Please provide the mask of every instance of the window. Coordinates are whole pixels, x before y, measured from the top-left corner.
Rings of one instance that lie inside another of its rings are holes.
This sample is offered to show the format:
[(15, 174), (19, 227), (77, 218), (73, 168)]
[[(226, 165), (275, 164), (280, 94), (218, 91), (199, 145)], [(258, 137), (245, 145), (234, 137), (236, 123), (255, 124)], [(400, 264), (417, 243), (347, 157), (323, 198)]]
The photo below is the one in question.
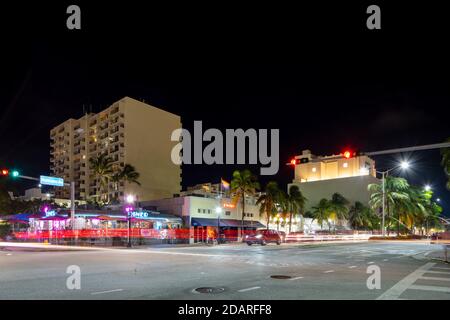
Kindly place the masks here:
[(203, 209), (203, 213), (206, 213), (206, 209)]
[(212, 213), (211, 212), (211, 209), (208, 209), (208, 214)]
[(225, 214), (225, 215), (230, 216), (231, 214), (231, 212), (230, 211), (226, 211)]
[(312, 169), (312, 172), (316, 172), (316, 168), (314, 166)]
[(198, 213), (201, 213), (201, 209), (198, 209)]
[(343, 167), (346, 168), (348, 167), (348, 163), (346, 161), (344, 164), (343, 162)]

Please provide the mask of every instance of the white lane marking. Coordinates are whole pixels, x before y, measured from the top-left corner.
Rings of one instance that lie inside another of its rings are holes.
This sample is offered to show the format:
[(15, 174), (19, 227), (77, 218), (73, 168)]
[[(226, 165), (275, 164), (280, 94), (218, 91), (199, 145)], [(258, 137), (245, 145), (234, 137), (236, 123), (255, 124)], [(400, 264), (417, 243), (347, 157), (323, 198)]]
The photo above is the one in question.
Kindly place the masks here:
[(238, 290), (238, 292), (245, 292), (255, 290), (262, 288), (258, 286), (255, 287), (252, 287)]
[(351, 269), (358, 267), (354, 265), (352, 266), (347, 267)]
[(442, 292), (450, 293), (450, 288), (446, 287), (434, 286), (416, 285), (412, 285), (408, 288), (410, 289), (421, 290), (429, 291)]
[(295, 277), (288, 280), (292, 280), (290, 281), (296, 280), (303, 279), (303, 277), (299, 276), (300, 277)]
[(137, 252), (142, 253), (150, 253), (161, 254), (176, 255), (195, 256), (215, 257), (238, 257), (235, 255), (228, 255), (210, 254), (194, 253), (174, 252), (166, 251), (162, 251), (142, 250), (133, 250), (127, 251), (129, 250), (125, 250), (121, 252), (128, 253), (133, 253)]
[(398, 282), (393, 286), (378, 297), (377, 300), (394, 300), (399, 298), (402, 293), (406, 290), (418, 279), (423, 276), (424, 273), (428, 272), (430, 268), (436, 265), (436, 263), (427, 263), (420, 267), (404, 278)]
[(384, 262), (388, 261), (388, 259), (383, 259)]
[(450, 281), (450, 278), (433, 277), (422, 277), (419, 279), (428, 280), (444, 281)]
[(11, 256), (12, 254), (11, 253), (7, 253), (6, 256)]
[(370, 262), (366, 263), (368, 264), (374, 264), (374, 262), (372, 261)]
[(450, 268), (442, 267), (435, 267), (431, 268), (434, 269), (445, 270), (450, 271)]
[(450, 272), (440, 271), (428, 270), (430, 271), (425, 272), (427, 273), (440, 274), (450, 274)]
[(335, 271), (333, 270), (326, 270), (328, 271), (324, 271), (324, 273), (331, 273)]
[(96, 295), (100, 294), (109, 293), (123, 291), (123, 289), (115, 289), (111, 290), (96, 292), (92, 292), (91, 295)]

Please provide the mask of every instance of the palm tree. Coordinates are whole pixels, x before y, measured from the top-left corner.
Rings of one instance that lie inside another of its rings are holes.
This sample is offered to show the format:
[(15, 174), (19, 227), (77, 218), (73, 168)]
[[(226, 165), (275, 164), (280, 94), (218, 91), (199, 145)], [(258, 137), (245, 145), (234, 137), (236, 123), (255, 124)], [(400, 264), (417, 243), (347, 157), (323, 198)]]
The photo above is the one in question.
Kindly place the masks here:
[(332, 211), (331, 203), (328, 199), (322, 198), (317, 205), (312, 207), (312, 211), (311, 213), (313, 218), (313, 222), (315, 220), (320, 224), (322, 229), (323, 229), (323, 222), (326, 221), (329, 227), (330, 230), (331, 228), (328, 220)]
[(243, 231), (245, 212), (245, 203), (246, 195), (254, 195), (256, 191), (260, 187), (255, 176), (248, 170), (239, 171), (237, 170), (233, 172), (233, 177), (230, 184), (231, 186), (231, 191), (234, 195), (234, 199), (236, 202), (240, 199), (242, 202), (242, 209), (241, 228), (241, 232)]
[(293, 216), (298, 214), (302, 215), (304, 211), (305, 204), (307, 200), (296, 185), (291, 185), (288, 194), (284, 196), (284, 204), (285, 210), (289, 215), (289, 233), (291, 232), (292, 220)]
[[(385, 203), (387, 215), (386, 220), (387, 228), (389, 233), (390, 217), (397, 212), (397, 226), (399, 230), (399, 221), (398, 216), (401, 203), (405, 204), (410, 198), (407, 192), (410, 186), (406, 179), (397, 177), (388, 176), (385, 180)], [(370, 197), (369, 204), (372, 209), (382, 208), (383, 189), (381, 184), (375, 183), (377, 184), (369, 184), (368, 189), (370, 193)]]
[(358, 230), (362, 228), (370, 229), (374, 229), (374, 228), (377, 223), (377, 216), (373, 214), (371, 209), (360, 202), (356, 201), (349, 209), (349, 222), (352, 228)]
[(348, 219), (348, 215), (349, 207), (348, 209), (349, 202), (345, 197), (338, 193), (334, 193), (330, 202), (331, 216), (330, 216), (333, 220), (337, 220), (339, 222), (344, 219)]
[(108, 201), (108, 195), (105, 197), (103, 197), (107, 190), (105, 190), (109, 181), (113, 175), (113, 158), (109, 157), (102, 153), (95, 158), (90, 158), (89, 160), (93, 174), (93, 176), (99, 180), (100, 188), (99, 192), (100, 197), (104, 200)]
[(122, 170), (116, 171), (111, 177), (111, 181), (113, 181), (115, 185), (115, 189), (117, 190), (118, 188), (118, 184), (122, 181), (130, 183), (134, 183), (138, 185), (141, 185), (139, 181), (138, 180), (140, 176), (140, 174), (135, 170), (134, 166), (133, 166), (129, 164), (125, 164)]
[(264, 193), (260, 195), (256, 203), (256, 204), (260, 206), (260, 214), (265, 214), (267, 231), (269, 228), (270, 217), (274, 215), (277, 211), (277, 202), (280, 202), (281, 192), (276, 181), (271, 181), (266, 185)]
[[(447, 187), (450, 191), (450, 148), (445, 148), (441, 149), (442, 160), (441, 163), (447, 176), (448, 180), (447, 185)], [(450, 142), (450, 138), (449, 139), (448, 137), (447, 142)]]

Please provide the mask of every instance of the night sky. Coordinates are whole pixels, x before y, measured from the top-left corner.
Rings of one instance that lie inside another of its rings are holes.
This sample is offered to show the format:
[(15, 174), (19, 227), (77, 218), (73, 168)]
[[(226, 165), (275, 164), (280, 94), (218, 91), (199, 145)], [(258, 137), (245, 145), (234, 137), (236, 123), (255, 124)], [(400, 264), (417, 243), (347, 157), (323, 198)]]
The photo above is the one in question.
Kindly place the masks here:
[[(183, 127), (190, 129), (194, 120), (202, 120), (204, 128), (280, 128), (280, 171), (276, 177), (261, 177), (262, 184), (274, 178), (283, 186), (293, 178), (292, 168), (283, 165), (306, 148), (318, 155), (336, 154), (349, 147), (363, 151), (371, 151), (442, 142), (449, 137), (450, 81), (449, 73), (448, 28), (443, 10), (408, 6), (390, 7), (382, 4), (382, 30), (370, 31), (365, 26), (367, 5), (322, 5), (314, 8), (279, 6), (245, 8), (240, 5), (223, 4), (219, 7), (146, 7), (134, 4), (95, 7), (85, 2), (75, 1), (82, 9), (82, 31), (70, 31), (65, 28), (65, 3), (49, 6), (39, 5), (30, 26), (15, 20), (6, 22), (9, 31), (3, 38), (9, 45), (3, 60), (0, 99), (0, 165), (20, 168), (22, 174), (35, 176), (49, 172), (49, 130), (70, 117), (77, 118), (83, 115), (83, 105), (96, 113), (126, 95), (182, 116)], [(439, 150), (375, 157), (378, 169), (389, 169), (397, 160), (407, 157), (413, 164), (413, 169), (405, 176), (416, 185), (431, 184), (448, 214), (450, 207), (450, 192), (445, 189), (446, 178), (440, 163)], [(183, 186), (229, 178), (237, 166), (191, 166), (183, 166)], [(20, 190), (31, 185), (22, 181), (14, 186)], [(253, 173), (259, 172), (259, 166), (253, 166)]]

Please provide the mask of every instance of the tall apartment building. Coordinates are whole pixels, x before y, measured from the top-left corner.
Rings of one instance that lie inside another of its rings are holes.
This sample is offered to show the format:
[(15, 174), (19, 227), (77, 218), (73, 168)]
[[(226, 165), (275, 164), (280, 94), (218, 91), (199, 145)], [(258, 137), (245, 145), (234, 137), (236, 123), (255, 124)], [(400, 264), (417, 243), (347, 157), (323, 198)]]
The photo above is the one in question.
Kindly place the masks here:
[(368, 205), (369, 195), (367, 188), (369, 184), (381, 182), (376, 177), (375, 161), (366, 155), (345, 157), (343, 154), (327, 156), (316, 156), (312, 154), (310, 150), (304, 150), (301, 155), (295, 156), (295, 175), (292, 183), (288, 185), (288, 189), (291, 185), (297, 185), (304, 196), (308, 199), (306, 207), (309, 209), (314, 206), (323, 198), (330, 199), (333, 193), (340, 193), (352, 203), (358, 201)]
[[(126, 164), (132, 165), (140, 175), (139, 181), (142, 185), (131, 184), (122, 182), (118, 185), (110, 181), (107, 187), (107, 192), (110, 199), (117, 198), (122, 201), (127, 194), (135, 195), (137, 201), (141, 201), (171, 197), (181, 191), (181, 167), (171, 162), (171, 151), (176, 142), (171, 141), (171, 134), (174, 129), (181, 128), (181, 120), (179, 116), (173, 114), (128, 97), (125, 97), (99, 113), (89, 113), (78, 119), (70, 119), (50, 130), (51, 146), (50, 168), (54, 176), (62, 177), (66, 181), (75, 181), (76, 199), (85, 200), (98, 196), (100, 185), (99, 179), (93, 175), (89, 160), (103, 153), (112, 158), (114, 169), (118, 170)], [(55, 188), (55, 197), (60, 198), (69, 198), (69, 188)]]

